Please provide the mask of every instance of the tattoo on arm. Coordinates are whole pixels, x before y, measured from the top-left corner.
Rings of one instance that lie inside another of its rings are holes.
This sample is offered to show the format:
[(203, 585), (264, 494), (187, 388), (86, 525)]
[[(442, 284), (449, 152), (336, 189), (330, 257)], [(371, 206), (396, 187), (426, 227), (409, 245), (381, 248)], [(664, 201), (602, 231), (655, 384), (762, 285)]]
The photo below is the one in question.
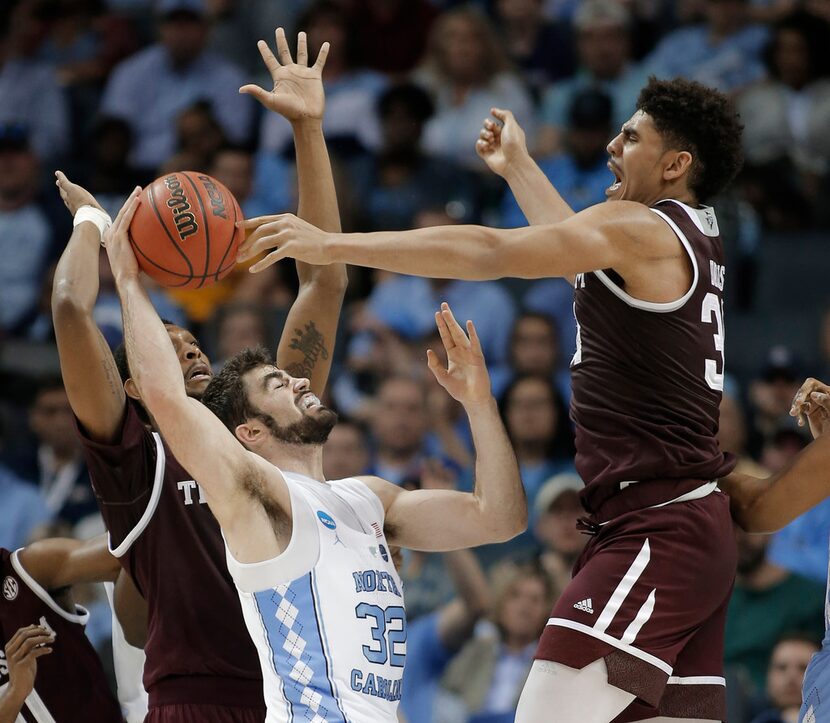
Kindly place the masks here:
[(313, 321), (309, 321), (303, 329), (295, 328), (295, 336), (290, 340), (289, 348), (301, 352), (303, 356), (302, 361), (294, 362), (286, 366), (285, 371), (293, 377), (311, 377), (314, 367), (319, 359), (328, 360), (329, 352), (325, 344), (325, 340)]

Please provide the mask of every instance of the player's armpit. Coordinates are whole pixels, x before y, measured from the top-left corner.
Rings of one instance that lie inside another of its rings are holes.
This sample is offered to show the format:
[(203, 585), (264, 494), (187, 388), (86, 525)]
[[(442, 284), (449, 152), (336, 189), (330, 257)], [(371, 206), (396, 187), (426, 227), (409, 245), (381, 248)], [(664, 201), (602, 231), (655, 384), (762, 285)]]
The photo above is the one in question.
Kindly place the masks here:
[(80, 583), (114, 581), (120, 572), (120, 563), (108, 550), (106, 535), (100, 535), (90, 540), (84, 541), (66, 538), (54, 538), (37, 541), (21, 550), (18, 556), (19, 562), (40, 585), (49, 591)]

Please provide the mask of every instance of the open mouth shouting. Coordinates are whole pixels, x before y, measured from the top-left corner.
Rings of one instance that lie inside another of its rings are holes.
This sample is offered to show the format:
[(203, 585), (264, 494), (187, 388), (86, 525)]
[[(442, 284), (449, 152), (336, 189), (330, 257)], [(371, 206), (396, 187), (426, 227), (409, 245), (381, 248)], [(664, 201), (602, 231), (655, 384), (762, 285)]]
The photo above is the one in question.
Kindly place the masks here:
[(300, 409), (307, 410), (316, 407), (321, 407), (322, 404), (318, 397), (311, 392), (305, 392), (299, 396), (297, 400), (297, 405)]
[(606, 196), (610, 197), (615, 193), (620, 190), (622, 183), (622, 174), (618, 167), (610, 161), (608, 161), (607, 166), (614, 175), (615, 177), (615, 182), (606, 189)]
[(209, 367), (203, 362), (198, 362), (191, 367), (187, 372), (185, 376), (185, 381), (190, 382), (209, 381), (212, 377), (212, 373)]

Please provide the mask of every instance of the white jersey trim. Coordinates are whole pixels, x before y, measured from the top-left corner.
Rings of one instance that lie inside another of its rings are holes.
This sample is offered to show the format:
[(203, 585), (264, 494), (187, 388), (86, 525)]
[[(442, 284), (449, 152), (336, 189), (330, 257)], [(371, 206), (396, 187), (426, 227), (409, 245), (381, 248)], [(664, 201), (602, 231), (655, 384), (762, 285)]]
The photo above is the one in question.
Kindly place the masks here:
[(289, 493), (291, 509), (290, 513), (292, 526), (290, 542), (281, 553), (275, 557), (254, 563), (242, 563), (234, 558), (225, 539), (226, 559), (227, 565), (235, 584), (240, 591), (253, 594), (299, 578), (309, 573), (318, 562), (320, 551), (320, 542), (314, 515), (304, 498), (293, 489), (293, 483), (283, 473)]
[(668, 685), (718, 685), (725, 686), (726, 682), (724, 677), (716, 676), (690, 676), (686, 677), (670, 676), (667, 682)]
[(70, 622), (79, 624), (83, 626), (87, 624), (89, 617), (89, 613), (86, 609), (79, 605), (74, 605), (78, 614), (73, 614), (63, 609), (39, 583), (27, 572), (18, 558), (18, 553), (25, 548), (20, 548), (9, 557), (13, 568), (34, 594), (50, 608), (61, 617)]
[(111, 534), (108, 531), (108, 547), (111, 554), (118, 558), (122, 557), (146, 528), (155, 512), (161, 495), (166, 463), (166, 457), (161, 437), (157, 432), (152, 432), (156, 447), (156, 463), (152, 490), (149, 502), (142, 516), (136, 525), (125, 538), (116, 548), (112, 547)]
[(644, 661), (660, 670), (670, 676), (673, 670), (672, 666), (652, 655), (636, 648), (590, 626), (571, 620), (560, 618), (550, 618), (546, 625), (554, 625), (571, 629), (598, 639), (610, 645)]
[(635, 298), (627, 293), (611, 280), (606, 273), (600, 269), (592, 273), (616, 296), (628, 305), (634, 308), (657, 313), (667, 313), (676, 311), (682, 308), (692, 295), (697, 287), (700, 275), (697, 260), (691, 244), (676, 223), (663, 212), (654, 208), (648, 209), (662, 218), (670, 227), (680, 241), (691, 261), (693, 268), (693, 279), (689, 289), (683, 296), (673, 302), (651, 302)]

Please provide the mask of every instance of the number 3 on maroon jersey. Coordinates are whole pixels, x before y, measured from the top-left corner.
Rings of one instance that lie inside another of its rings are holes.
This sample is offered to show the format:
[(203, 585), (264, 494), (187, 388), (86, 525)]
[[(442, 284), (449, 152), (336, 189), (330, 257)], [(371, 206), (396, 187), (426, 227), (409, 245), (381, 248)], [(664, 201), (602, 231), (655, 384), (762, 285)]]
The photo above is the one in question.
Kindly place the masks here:
[(718, 364), (716, 359), (705, 359), (705, 379), (710, 388), (717, 391), (723, 391), (724, 383), (724, 369), (725, 359), (724, 355), (725, 345), (725, 340), (723, 320), (723, 303), (716, 294), (710, 292), (704, 297), (701, 314), (701, 322), (706, 323), (716, 323), (717, 331), (713, 334), (715, 351), (720, 353), (721, 359), (721, 372), (717, 372)]

